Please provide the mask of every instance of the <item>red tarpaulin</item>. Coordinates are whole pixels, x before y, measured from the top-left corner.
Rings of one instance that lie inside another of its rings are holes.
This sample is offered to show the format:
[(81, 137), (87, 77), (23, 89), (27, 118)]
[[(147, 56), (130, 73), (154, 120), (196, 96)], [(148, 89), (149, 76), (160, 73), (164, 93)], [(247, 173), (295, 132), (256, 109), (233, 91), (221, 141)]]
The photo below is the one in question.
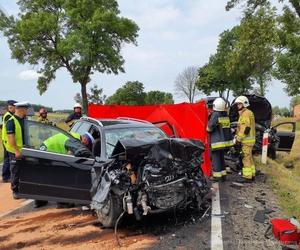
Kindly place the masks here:
[[(90, 104), (88, 108), (88, 116), (95, 118), (108, 118), (129, 117), (148, 121), (153, 123), (157, 122), (166, 121), (175, 128), (177, 136), (182, 138), (197, 139), (201, 140), (205, 144), (204, 163), (202, 164), (202, 168), (206, 176), (210, 176), (211, 172), (211, 162), (209, 156), (209, 150), (208, 139), (206, 129), (208, 117), (208, 112), (205, 101), (194, 104), (185, 103), (168, 105), (154, 105), (136, 106), (114, 105), (100, 105)], [(172, 129), (163, 123), (160, 124), (158, 124), (168, 135), (172, 135)]]

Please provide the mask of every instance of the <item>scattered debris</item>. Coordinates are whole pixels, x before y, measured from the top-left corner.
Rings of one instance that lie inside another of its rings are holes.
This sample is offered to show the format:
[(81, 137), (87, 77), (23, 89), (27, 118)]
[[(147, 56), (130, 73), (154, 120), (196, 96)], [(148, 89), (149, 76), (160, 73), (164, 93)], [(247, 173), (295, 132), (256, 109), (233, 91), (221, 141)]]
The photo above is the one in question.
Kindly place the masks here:
[(267, 218), (267, 214), (269, 214), (275, 211), (271, 209), (265, 209), (263, 210), (257, 210), (257, 211), (254, 217), (254, 221), (261, 223), (265, 223), (265, 221), (268, 217)]
[(263, 199), (258, 197), (255, 197), (255, 200), (260, 203), (264, 206), (266, 203), (267, 202)]
[(287, 162), (289, 163), (285, 163), (284, 166), (285, 168), (289, 169), (293, 169), (294, 167), (294, 166), (293, 162)]
[(253, 206), (246, 204), (244, 204), (245, 207), (249, 209), (252, 209), (253, 207)]
[(245, 185), (241, 183), (236, 182), (232, 182), (230, 186), (233, 187), (244, 187)]

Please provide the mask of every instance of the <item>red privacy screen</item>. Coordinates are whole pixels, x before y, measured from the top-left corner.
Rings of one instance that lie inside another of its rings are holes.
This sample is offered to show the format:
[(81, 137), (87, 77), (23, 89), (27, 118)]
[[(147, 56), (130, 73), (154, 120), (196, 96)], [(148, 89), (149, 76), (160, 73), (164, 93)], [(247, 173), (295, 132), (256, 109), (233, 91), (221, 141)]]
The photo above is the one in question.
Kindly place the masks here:
[(89, 104), (88, 111), (88, 116), (95, 118), (108, 118), (129, 117), (148, 121), (152, 123), (156, 123), (156, 125), (165, 131), (169, 136), (173, 135), (175, 131), (177, 137), (193, 139), (199, 139), (205, 144), (204, 163), (202, 164), (202, 168), (206, 176), (210, 176), (211, 172), (211, 164), (209, 156), (209, 150), (208, 139), (206, 129), (208, 117), (208, 112), (205, 101), (193, 104), (185, 103), (166, 105), (152, 105), (138, 106), (116, 105), (103, 105)]

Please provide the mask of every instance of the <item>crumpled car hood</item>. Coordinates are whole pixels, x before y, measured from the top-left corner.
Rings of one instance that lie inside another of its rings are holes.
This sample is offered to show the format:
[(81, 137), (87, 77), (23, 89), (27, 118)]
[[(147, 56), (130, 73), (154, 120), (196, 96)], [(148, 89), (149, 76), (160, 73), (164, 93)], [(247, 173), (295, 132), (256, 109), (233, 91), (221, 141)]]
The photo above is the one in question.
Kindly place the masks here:
[(169, 138), (151, 142), (147, 142), (140, 140), (120, 140), (115, 147), (115, 149), (113, 150), (111, 158), (129, 160), (134, 162), (139, 161), (146, 157), (155, 160), (159, 161), (165, 158), (175, 158), (180, 159), (184, 161), (189, 161), (192, 157), (196, 155), (201, 156), (205, 149), (203, 143), (198, 140), (193, 140), (174, 138)]

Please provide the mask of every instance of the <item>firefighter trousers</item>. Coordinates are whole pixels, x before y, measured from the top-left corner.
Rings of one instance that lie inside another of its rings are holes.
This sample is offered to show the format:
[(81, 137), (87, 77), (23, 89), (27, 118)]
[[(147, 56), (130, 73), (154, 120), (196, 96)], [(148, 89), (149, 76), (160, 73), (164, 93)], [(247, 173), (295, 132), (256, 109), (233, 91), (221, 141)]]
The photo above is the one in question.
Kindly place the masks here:
[(244, 178), (251, 179), (254, 177), (255, 177), (255, 173), (256, 171), (253, 159), (252, 152), (253, 147), (254, 146), (250, 145), (243, 144), (242, 147), (243, 158), (242, 161), (243, 164), (242, 175)]
[(217, 178), (221, 178), (221, 177), (226, 175), (225, 165), (224, 154), (224, 150), (222, 149), (217, 150), (211, 151), (211, 156), (213, 171), (213, 177)]

